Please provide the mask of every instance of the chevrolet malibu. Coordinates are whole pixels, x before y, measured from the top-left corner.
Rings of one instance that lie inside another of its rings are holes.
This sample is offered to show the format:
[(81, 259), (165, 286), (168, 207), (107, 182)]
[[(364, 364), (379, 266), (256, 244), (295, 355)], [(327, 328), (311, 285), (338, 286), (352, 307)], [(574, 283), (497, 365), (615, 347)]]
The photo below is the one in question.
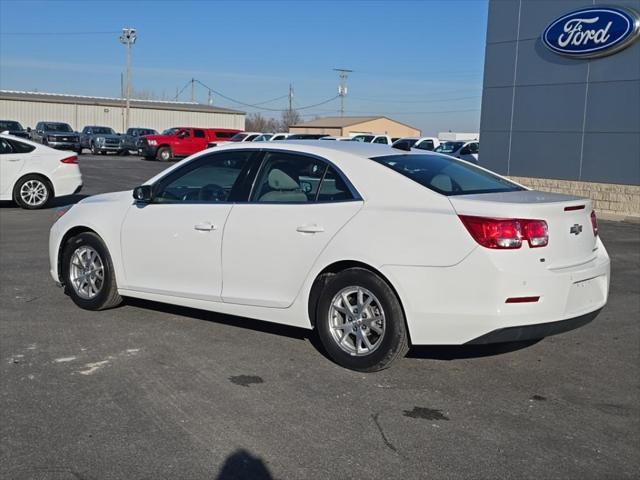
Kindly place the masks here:
[(52, 276), (80, 308), (99, 310), (117, 306), (123, 297), (135, 297), (316, 330), (329, 356), (341, 366), (360, 371), (377, 371), (405, 354), (410, 344), (481, 344), (537, 339), (581, 326), (596, 317), (607, 301), (611, 261), (598, 235), (596, 216), (588, 199), (530, 190), (487, 170), (446, 155), (351, 142), (306, 141), (268, 144), (236, 143), (207, 150), (177, 164), (133, 190), (89, 197), (63, 213), (51, 229), (49, 247)]

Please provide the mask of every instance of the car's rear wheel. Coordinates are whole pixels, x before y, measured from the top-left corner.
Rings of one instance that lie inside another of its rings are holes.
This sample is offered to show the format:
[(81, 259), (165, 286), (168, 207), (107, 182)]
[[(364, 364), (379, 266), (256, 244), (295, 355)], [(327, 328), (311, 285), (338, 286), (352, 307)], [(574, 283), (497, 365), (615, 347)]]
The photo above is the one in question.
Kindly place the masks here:
[(408, 348), (408, 344), (404, 314), (396, 294), (386, 282), (373, 272), (362, 268), (351, 268), (334, 275), (327, 281), (319, 299), (316, 317), (316, 327), (322, 343), (331, 359), (346, 368), (366, 372), (378, 371), (388, 367), (398, 358), (404, 356)]
[(115, 307), (121, 303), (122, 299), (118, 293), (113, 266), (108, 250), (99, 236), (91, 232), (84, 232), (70, 239), (65, 246), (62, 255), (62, 274), (66, 292), (79, 307), (89, 310), (101, 310)]
[(119, 155), (123, 156), (127, 156), (129, 155), (129, 151), (130, 150), (124, 149), (119, 152), (118, 151)]
[(49, 202), (53, 194), (53, 189), (49, 181), (40, 175), (27, 175), (19, 180), (14, 187), (13, 196), (16, 203), (23, 209), (35, 209), (44, 208)]
[(157, 152), (156, 154), (156, 158), (161, 161), (168, 161), (171, 159), (172, 155), (171, 151), (169, 147), (160, 147)]
[(78, 155), (82, 155), (83, 153), (83, 148), (79, 148), (76, 152)]

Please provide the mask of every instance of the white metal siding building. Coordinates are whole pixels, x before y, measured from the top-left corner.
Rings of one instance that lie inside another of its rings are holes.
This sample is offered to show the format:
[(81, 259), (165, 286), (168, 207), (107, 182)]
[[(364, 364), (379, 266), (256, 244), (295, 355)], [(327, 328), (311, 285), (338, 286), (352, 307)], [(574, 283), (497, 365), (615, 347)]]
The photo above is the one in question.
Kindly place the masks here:
[[(77, 131), (88, 125), (108, 126), (119, 132), (124, 132), (125, 114), (125, 100), (117, 98), (79, 96), (33, 92), (24, 92), (0, 90), (0, 120), (14, 120), (20, 122), (24, 128), (33, 127), (40, 121), (62, 122), (70, 124), (73, 129)], [(210, 128), (226, 128), (244, 130), (245, 113), (240, 111), (187, 102), (139, 100), (131, 100), (129, 127), (151, 128), (161, 131), (171, 127), (184, 126)]]

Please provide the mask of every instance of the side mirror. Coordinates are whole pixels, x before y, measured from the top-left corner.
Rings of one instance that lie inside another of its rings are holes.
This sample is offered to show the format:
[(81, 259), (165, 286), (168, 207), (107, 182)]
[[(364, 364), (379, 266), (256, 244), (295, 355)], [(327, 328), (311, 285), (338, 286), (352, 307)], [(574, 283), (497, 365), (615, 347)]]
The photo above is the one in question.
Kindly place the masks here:
[(133, 189), (133, 198), (138, 202), (145, 203), (149, 203), (152, 201), (153, 197), (152, 187), (149, 185), (141, 185)]
[(31, 133), (32, 130), (31, 127), (27, 127), (26, 130), (28, 133)]

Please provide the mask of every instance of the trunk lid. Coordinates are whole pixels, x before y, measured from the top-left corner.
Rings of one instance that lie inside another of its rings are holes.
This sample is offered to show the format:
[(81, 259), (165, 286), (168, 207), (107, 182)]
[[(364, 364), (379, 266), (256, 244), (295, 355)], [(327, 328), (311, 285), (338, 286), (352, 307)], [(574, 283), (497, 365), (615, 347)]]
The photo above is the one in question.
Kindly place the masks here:
[(525, 242), (519, 251), (533, 251), (536, 257), (543, 256), (548, 268), (563, 268), (581, 264), (589, 261), (594, 257), (597, 246), (591, 223), (592, 202), (588, 199), (562, 194), (527, 190), (510, 192), (453, 196), (448, 197), (458, 214), (494, 218), (527, 219), (546, 220), (548, 227), (549, 243), (546, 247), (530, 248)]

